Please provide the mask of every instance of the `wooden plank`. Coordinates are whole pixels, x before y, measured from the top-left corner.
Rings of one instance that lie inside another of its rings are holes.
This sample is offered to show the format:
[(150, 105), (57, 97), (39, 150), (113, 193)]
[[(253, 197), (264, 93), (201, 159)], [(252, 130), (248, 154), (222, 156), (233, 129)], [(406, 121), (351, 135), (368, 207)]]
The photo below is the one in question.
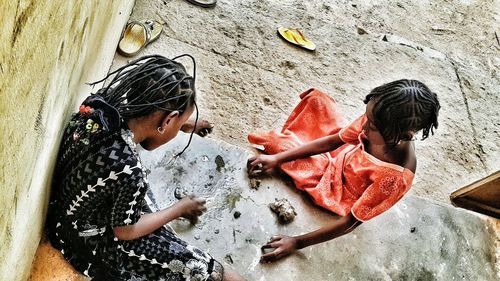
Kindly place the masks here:
[(456, 191), (451, 194), (450, 199), (454, 206), (460, 207), (498, 218), (500, 218), (500, 170), (490, 175)]

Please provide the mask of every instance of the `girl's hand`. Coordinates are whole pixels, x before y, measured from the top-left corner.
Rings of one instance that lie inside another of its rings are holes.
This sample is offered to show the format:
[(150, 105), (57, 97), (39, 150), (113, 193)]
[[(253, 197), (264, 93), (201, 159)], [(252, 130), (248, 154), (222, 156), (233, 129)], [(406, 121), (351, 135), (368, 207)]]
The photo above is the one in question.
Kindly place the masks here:
[(271, 252), (265, 253), (261, 256), (260, 262), (263, 263), (273, 262), (278, 260), (286, 256), (291, 254), (297, 250), (298, 241), (295, 237), (285, 236), (273, 236), (270, 241), (270, 242), (260, 248), (264, 251), (266, 249), (274, 249)]
[(206, 200), (192, 195), (188, 195), (183, 198), (174, 205), (177, 207), (180, 213), (180, 217), (183, 217), (189, 220), (193, 225), (198, 221), (198, 217), (204, 213), (207, 209), (205, 206)]
[(264, 172), (262, 171), (269, 173), (281, 163), (276, 155), (268, 155), (262, 154), (257, 156), (253, 157), (248, 160), (250, 168), (250, 174), (255, 173)]
[[(212, 133), (214, 126), (213, 124), (208, 121), (204, 119), (199, 119), (197, 123), (196, 124), (196, 129), (194, 133), (202, 137), (204, 137)], [(186, 123), (182, 125), (180, 130), (186, 133), (190, 134), (193, 130), (195, 127), (195, 120), (191, 119), (189, 119)]]

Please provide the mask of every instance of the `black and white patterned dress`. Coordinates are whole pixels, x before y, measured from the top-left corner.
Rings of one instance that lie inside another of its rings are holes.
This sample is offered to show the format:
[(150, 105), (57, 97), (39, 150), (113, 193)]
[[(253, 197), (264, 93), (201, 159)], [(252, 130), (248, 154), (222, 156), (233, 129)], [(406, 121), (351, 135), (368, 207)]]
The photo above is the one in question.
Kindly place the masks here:
[(47, 223), (50, 241), (78, 271), (97, 280), (188, 280), (192, 281), (213, 280), (222, 280), (223, 269), (221, 264), (206, 253), (180, 239), (166, 227), (162, 227), (153, 233), (134, 240), (126, 241), (118, 240), (111, 231), (114, 227), (134, 224), (138, 221), (142, 213), (151, 212), (145, 200), (148, 184), (145, 173), (135, 150), (130, 131), (125, 128), (103, 129), (102, 114), (100, 120), (94, 112), (100, 111), (88, 107), (73, 116), (64, 134), (57, 161)]

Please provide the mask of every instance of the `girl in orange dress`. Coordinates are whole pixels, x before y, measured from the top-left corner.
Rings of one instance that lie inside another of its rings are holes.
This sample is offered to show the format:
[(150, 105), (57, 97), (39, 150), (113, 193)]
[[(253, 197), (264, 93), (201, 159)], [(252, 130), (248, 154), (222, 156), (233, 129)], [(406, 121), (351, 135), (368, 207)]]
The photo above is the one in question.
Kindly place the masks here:
[(266, 172), (278, 167), (292, 178), (297, 188), (308, 193), (316, 204), (342, 216), (331, 224), (313, 232), (298, 236), (275, 236), (262, 248), (272, 248), (272, 251), (263, 255), (261, 261), (266, 262), (274, 261), (305, 247), (333, 239), (348, 233), (361, 224), (383, 213), (400, 200), (411, 186), (416, 168), (416, 159), (413, 140), (418, 131), (422, 131), (422, 139), (427, 138), (438, 125), (437, 117), (440, 106), (437, 96), (424, 84), (415, 80), (397, 80), (373, 89), (365, 98), (366, 112), (349, 125), (344, 127), (344, 119), (338, 110), (335, 101), (329, 96), (315, 89), (310, 89), (300, 95), (301, 101), (293, 111), (280, 132), (272, 131), (266, 133), (250, 134), (248, 138), (251, 143), (263, 146), (265, 153), (250, 159), (251, 169), (258, 167)]

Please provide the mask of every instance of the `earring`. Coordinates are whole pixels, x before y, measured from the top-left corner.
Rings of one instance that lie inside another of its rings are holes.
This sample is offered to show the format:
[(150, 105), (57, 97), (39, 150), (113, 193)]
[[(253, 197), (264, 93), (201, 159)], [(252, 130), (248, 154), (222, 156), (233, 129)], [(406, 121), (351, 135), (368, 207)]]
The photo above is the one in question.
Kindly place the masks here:
[(163, 127), (158, 127), (157, 130), (159, 134), (164, 134), (165, 130)]

